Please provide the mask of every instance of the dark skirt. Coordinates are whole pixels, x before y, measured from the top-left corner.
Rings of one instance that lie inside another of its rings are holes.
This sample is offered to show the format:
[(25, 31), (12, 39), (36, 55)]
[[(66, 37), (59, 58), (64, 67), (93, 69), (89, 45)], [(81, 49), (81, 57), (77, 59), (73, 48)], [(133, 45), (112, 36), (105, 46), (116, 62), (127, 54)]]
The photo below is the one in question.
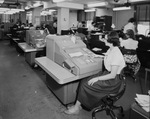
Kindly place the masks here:
[[(121, 84), (121, 80), (119, 79), (119, 75), (118, 75), (113, 79), (100, 81), (100, 80), (94, 83), (92, 86), (88, 85), (88, 81), (93, 78), (97, 76), (101, 76), (100, 75), (99, 73), (95, 75), (81, 81), (79, 88), (79, 90), (77, 100), (85, 107), (89, 110), (91, 110), (97, 106), (98, 106), (99, 103), (101, 98), (107, 95), (107, 94), (116, 93), (119, 91)], [(105, 75), (109, 73), (105, 71), (102, 75)]]

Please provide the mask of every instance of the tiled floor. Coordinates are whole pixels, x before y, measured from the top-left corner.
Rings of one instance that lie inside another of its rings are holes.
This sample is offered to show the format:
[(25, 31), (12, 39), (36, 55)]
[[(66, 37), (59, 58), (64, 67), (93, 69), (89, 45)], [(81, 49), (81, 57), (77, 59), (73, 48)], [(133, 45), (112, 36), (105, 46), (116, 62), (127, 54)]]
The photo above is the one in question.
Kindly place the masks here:
[[(79, 115), (71, 116), (73, 115), (67, 115), (62, 112), (65, 110), (65, 106), (61, 104), (53, 94), (47, 87), (45, 81), (45, 73), (43, 70), (39, 69), (34, 69), (29, 66), (26, 62), (24, 58), (24, 56), (18, 56), (18, 54), (14, 46), (10, 46), (9, 42), (7, 40), (0, 41), (0, 114), (2, 119), (91, 119), (91, 112), (85, 111), (87, 110), (82, 110)], [(138, 76), (137, 82), (135, 82), (130, 78), (127, 79), (127, 88), (124, 96), (116, 103), (123, 106), (125, 111), (125, 115), (124, 119), (129, 119), (129, 115), (130, 105), (134, 102), (134, 98), (136, 93), (140, 93), (145, 92), (143, 85), (144, 72), (143, 68), (139, 73), (139, 78)], [(102, 112), (97, 114), (97, 118), (98, 117), (102, 119), (110, 119), (110, 117), (106, 116), (105, 112)]]

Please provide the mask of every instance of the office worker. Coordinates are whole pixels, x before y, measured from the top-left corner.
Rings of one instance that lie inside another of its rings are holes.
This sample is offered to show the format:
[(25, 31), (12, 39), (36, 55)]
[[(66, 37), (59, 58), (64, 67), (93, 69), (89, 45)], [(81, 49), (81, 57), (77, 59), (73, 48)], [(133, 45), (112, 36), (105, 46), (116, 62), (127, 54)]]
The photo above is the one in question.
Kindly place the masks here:
[(135, 38), (134, 31), (132, 29), (128, 29), (125, 34), (127, 39), (125, 40), (121, 40), (121, 44), (120, 42), (121, 47), (124, 47), (126, 49), (131, 49), (136, 50), (138, 46), (138, 42)]
[(88, 31), (92, 32), (90, 31), (95, 30), (95, 24), (97, 23), (93, 22), (88, 26)]
[(55, 34), (56, 33), (55, 30), (52, 25), (50, 25), (46, 24), (45, 27), (45, 29), (44, 29), (48, 36), (48, 34)]
[(88, 40), (91, 39), (91, 35), (92, 31), (96, 30), (95, 29), (95, 25), (96, 23), (95, 22), (91, 22), (91, 23), (88, 27), (87, 32), (88, 30), (88, 37), (87, 35)]
[(136, 50), (138, 47), (138, 42), (135, 38), (134, 31), (132, 29), (128, 29), (126, 32), (126, 34), (125, 34), (127, 39), (123, 40), (121, 40), (121, 44), (120, 42), (122, 48), (125, 48), (123, 49), (122, 50), (124, 56), (125, 62), (126, 60), (128, 70), (133, 77), (133, 79), (135, 75), (138, 71), (140, 67), (140, 63), (137, 55)]
[(88, 109), (90, 109), (90, 110), (97, 106), (101, 98), (110, 93), (114, 93), (118, 92), (121, 82), (119, 78), (119, 75), (121, 71), (125, 66), (125, 62), (122, 54), (119, 48), (118, 49), (119, 43), (119, 38), (117, 33), (113, 31), (108, 35), (108, 39), (105, 42), (108, 47), (109, 45), (109, 48), (104, 58), (104, 64), (106, 71), (105, 70), (102, 74), (98, 73), (97, 75), (89, 77), (90, 78), (84, 79), (82, 80), (79, 86), (77, 98), (75, 105), (74, 105), (70, 107), (66, 110), (65, 111), (66, 114), (78, 114), (81, 108), (81, 104), (82, 105)]
[(135, 35), (137, 33), (137, 29), (135, 23), (136, 20), (134, 18), (130, 18), (128, 21), (128, 23), (124, 26), (123, 31), (125, 33), (126, 33), (128, 29), (132, 29), (134, 32)]

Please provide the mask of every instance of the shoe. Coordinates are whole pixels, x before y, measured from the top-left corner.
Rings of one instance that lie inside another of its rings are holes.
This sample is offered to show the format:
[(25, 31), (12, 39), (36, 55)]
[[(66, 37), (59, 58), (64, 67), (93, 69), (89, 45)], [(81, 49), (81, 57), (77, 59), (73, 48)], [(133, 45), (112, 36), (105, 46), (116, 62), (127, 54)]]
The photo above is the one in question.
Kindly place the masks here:
[(80, 113), (78, 112), (82, 109), (81, 106), (77, 109), (73, 106), (69, 107), (68, 106), (68, 110), (65, 110), (64, 113), (70, 115), (76, 115)]

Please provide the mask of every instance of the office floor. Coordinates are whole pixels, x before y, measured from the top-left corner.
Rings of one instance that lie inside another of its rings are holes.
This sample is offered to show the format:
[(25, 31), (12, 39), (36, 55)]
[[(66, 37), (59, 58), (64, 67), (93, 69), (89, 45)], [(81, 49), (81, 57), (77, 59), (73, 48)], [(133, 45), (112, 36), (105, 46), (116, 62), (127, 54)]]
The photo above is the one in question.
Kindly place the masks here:
[[(8, 40), (0, 40), (0, 119), (91, 119), (91, 112), (85, 110), (81, 110), (80, 114), (75, 116), (71, 115), (67, 115), (62, 112), (65, 110), (65, 106), (61, 104), (49, 89), (47, 88), (45, 80), (45, 72), (41, 69), (34, 69), (29, 66), (25, 60), (24, 55), (18, 56), (18, 52), (16, 51), (15, 47), (10, 45)], [(144, 69), (141, 68), (141, 69), (138, 75), (137, 82), (134, 82), (131, 78), (127, 77), (127, 88), (124, 96), (116, 103), (123, 106), (124, 107), (125, 115), (124, 119), (129, 119), (129, 114), (130, 106), (134, 101), (136, 94), (137, 93), (141, 94), (142, 92), (146, 92), (143, 85), (144, 77)], [(97, 114), (98, 119), (111, 119), (108, 115), (107, 117), (105, 112), (101, 112)]]

